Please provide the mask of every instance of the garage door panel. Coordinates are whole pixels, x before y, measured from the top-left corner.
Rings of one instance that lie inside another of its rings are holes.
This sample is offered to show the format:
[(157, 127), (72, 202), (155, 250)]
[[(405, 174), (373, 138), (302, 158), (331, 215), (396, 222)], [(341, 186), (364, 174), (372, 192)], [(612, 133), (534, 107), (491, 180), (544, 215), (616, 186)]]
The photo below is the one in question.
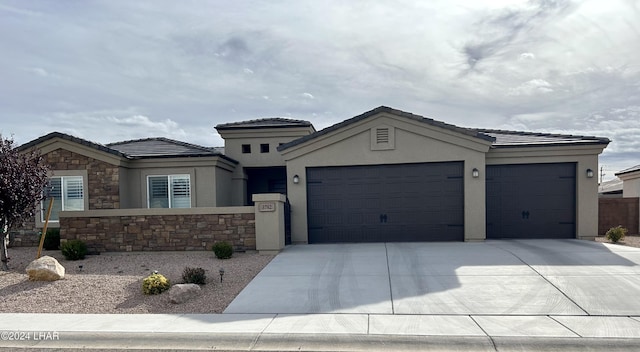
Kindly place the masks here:
[(576, 200), (575, 179), (575, 163), (555, 163), (553, 164), (493, 165), (487, 166), (486, 171), (487, 238), (575, 238), (575, 204)]
[[(450, 163), (433, 163), (341, 167), (307, 168), (307, 180), (316, 182), (307, 187), (309, 230), (309, 243), (337, 242), (425, 241), (436, 240), (464, 240), (463, 180), (463, 162), (452, 162)], [(358, 227), (351, 226), (358, 214), (363, 214)], [(323, 203), (316, 200), (327, 198), (340, 199), (340, 201)], [(326, 204), (342, 204), (342, 207), (326, 208), (317, 207)], [(327, 184), (331, 184), (332, 190), (328, 192), (323, 191)], [(318, 217), (313, 213), (323, 213), (324, 217)], [(335, 218), (329, 220), (330, 215), (335, 213)], [(328, 181), (322, 177), (332, 175)]]

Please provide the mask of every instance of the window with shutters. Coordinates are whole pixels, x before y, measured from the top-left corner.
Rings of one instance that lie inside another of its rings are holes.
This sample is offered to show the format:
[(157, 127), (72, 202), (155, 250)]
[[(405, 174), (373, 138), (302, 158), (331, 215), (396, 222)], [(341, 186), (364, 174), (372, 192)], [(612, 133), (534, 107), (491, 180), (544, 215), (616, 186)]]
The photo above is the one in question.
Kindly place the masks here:
[(50, 178), (47, 186), (44, 191), (45, 197), (41, 204), (41, 221), (45, 222), (49, 205), (52, 198), (54, 199), (51, 210), (49, 221), (54, 222), (59, 222), (59, 213), (62, 211), (83, 211), (85, 198), (83, 176), (60, 176)]
[(371, 150), (391, 150), (395, 148), (395, 130), (393, 126), (384, 125), (380, 125), (371, 129)]
[(148, 208), (191, 208), (190, 175), (159, 175), (157, 176), (147, 176), (148, 192)]

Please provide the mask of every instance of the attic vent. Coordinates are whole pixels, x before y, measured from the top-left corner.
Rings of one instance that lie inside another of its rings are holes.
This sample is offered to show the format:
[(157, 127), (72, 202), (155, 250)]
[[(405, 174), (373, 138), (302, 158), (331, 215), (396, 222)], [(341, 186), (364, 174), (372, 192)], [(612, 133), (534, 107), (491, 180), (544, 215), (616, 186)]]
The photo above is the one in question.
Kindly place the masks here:
[(395, 129), (393, 126), (385, 125), (379, 125), (370, 129), (370, 136), (371, 150), (391, 150), (395, 149)]
[(387, 128), (377, 128), (376, 131), (376, 143), (379, 144), (385, 143), (389, 143), (389, 129)]

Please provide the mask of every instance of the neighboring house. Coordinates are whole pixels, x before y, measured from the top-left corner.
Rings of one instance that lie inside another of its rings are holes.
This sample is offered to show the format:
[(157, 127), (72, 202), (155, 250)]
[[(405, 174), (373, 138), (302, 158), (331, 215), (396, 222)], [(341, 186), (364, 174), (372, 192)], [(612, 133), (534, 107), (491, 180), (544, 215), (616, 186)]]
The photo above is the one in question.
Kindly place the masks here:
[[(179, 249), (201, 248), (227, 235), (234, 236), (235, 245), (252, 249), (251, 239), (242, 239), (247, 229), (221, 230), (201, 244), (179, 233), (180, 221), (198, 222), (189, 235), (197, 237), (216, 230), (209, 222), (222, 221), (220, 217), (180, 220), (165, 224), (173, 215), (240, 211), (234, 218), (247, 220), (250, 227), (254, 208), (257, 223), (259, 212), (269, 211), (271, 205), (252, 207), (257, 194), (284, 193), (291, 206), (291, 235), (293, 243), (368, 242), (377, 241), (472, 241), (496, 238), (594, 238), (598, 230), (598, 183), (594, 173), (598, 168), (598, 156), (609, 143), (607, 138), (463, 128), (386, 107), (380, 107), (319, 131), (306, 121), (278, 118), (229, 123), (215, 126), (225, 141), (224, 151), (161, 138), (156, 138), (101, 145), (59, 133), (53, 133), (23, 145), (20, 149), (39, 148), (52, 167), (52, 183), (59, 188), (62, 233), (89, 232), (97, 224), (112, 221), (111, 234), (103, 234), (91, 240), (112, 242), (104, 250), (170, 249), (175, 235), (184, 240)], [(125, 244), (152, 217), (155, 227), (143, 229), (145, 242)], [(162, 236), (162, 246), (155, 243), (154, 236)]]
[(632, 167), (618, 172), (619, 173), (614, 174), (623, 181), (623, 198), (632, 197), (640, 197), (640, 164)]
[(600, 198), (623, 198), (623, 183), (621, 179), (616, 177), (617, 178), (607, 181), (601, 182), (598, 189)]

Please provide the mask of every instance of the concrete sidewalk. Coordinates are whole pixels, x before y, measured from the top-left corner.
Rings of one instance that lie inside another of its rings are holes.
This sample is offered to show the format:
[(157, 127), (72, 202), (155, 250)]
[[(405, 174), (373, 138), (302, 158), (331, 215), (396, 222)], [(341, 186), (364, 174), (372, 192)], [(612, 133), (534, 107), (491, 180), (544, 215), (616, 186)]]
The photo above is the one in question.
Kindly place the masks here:
[(0, 348), (29, 350), (52, 349), (94, 349), (271, 351), (640, 351), (640, 300), (634, 299), (640, 295), (640, 249), (575, 240), (530, 240), (526, 241), (488, 241), (480, 243), (416, 243), (290, 246), (279, 255), (239, 294), (223, 314), (0, 314)]
[(350, 351), (393, 350), (454, 350), (477, 351), (545, 350), (582, 351), (586, 347), (611, 351), (637, 350), (640, 345), (640, 317), (568, 316), (407, 315), (347, 314), (185, 314), (181, 315), (163, 314), (154, 315), (144, 314), (117, 315), (101, 314), (30, 314), (10, 313), (1, 315), (0, 330), (0, 348), (53, 349), (125, 349), (192, 350), (212, 349), (234, 351), (299, 350)]

